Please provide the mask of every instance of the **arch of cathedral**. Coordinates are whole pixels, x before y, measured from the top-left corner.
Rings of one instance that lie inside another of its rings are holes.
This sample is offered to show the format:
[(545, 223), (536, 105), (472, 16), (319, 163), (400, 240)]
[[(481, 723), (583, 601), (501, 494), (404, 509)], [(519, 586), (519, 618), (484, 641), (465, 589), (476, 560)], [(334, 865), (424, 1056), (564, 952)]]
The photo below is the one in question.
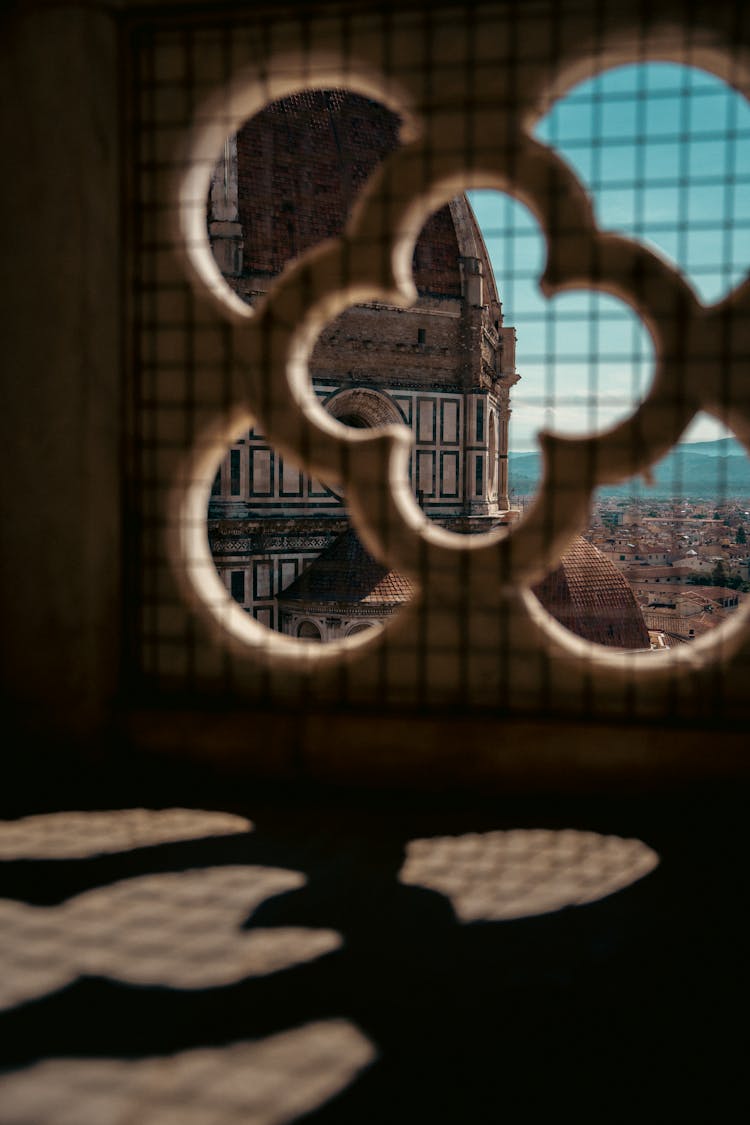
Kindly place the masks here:
[(373, 427), (391, 424), (402, 424), (407, 420), (392, 398), (381, 390), (364, 387), (342, 389), (333, 393), (324, 403), (326, 410), (334, 417), (345, 424), (360, 428)]

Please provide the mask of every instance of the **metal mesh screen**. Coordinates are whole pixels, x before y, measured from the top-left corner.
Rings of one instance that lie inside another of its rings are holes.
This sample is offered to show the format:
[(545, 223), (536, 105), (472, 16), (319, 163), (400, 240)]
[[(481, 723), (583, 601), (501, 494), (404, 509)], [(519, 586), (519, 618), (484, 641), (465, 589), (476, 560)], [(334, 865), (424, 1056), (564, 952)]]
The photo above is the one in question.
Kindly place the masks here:
[[(145, 694), (172, 688), (176, 698), (392, 709), (458, 708), (588, 718), (742, 720), (748, 563), (744, 548), (750, 498), (745, 360), (750, 177), (744, 48), (747, 18), (740, 5), (722, 5), (716, 18), (669, 8), (648, 23), (611, 5), (481, 4), (427, 8), (408, 6), (301, 8), (140, 18), (132, 26), (133, 282), (133, 664)], [(340, 546), (349, 521), (363, 553)]]

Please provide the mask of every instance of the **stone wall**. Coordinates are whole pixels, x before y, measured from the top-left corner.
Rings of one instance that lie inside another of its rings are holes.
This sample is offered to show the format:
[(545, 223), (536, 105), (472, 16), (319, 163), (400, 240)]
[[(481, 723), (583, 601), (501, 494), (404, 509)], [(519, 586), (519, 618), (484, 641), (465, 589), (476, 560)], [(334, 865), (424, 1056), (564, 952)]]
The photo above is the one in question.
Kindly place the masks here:
[(351, 381), (376, 384), (394, 382), (394, 369), (398, 370), (398, 383), (403, 386), (428, 387), (446, 385), (458, 389), (465, 385), (468, 378), (470, 358), (462, 346), (461, 301), (449, 298), (420, 301), (418, 306), (408, 310), (374, 306), (356, 307), (341, 315), (316, 345), (311, 360), (311, 368), (317, 378), (329, 378), (343, 385)]

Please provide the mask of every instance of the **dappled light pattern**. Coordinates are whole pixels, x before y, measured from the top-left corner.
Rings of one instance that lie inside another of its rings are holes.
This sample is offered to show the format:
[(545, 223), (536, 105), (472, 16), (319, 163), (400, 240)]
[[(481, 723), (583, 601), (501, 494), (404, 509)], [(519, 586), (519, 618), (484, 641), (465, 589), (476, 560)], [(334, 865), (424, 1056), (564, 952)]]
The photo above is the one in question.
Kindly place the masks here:
[(0, 1120), (20, 1125), (113, 1125), (126, 1122), (141, 1125), (270, 1125), (283, 1125), (310, 1111), (343, 1088), (375, 1058), (374, 1048), (354, 1025), (344, 1020), (319, 1021), (253, 1042), (237, 1042), (224, 1047), (187, 1050), (167, 1057), (132, 1060), (104, 1059), (49, 1059), (0, 1078)]
[[(531, 809), (507, 800), (468, 802), (306, 789), (298, 802), (247, 782), (254, 795), (246, 807), (256, 830), (89, 859), (0, 862), (5, 1008), (0, 1008), (4, 1071), (0, 1079), (1, 1125), (232, 1125), (309, 1120), (332, 1125), (501, 1120), (510, 1091), (498, 1078), (498, 1059), (523, 1097), (548, 1059), (558, 1060), (558, 1080), (585, 1059), (596, 1061), (583, 1116), (617, 1081), (623, 1055), (619, 1045), (613, 1060), (596, 1053), (615, 1010), (627, 1048), (653, 1055), (667, 1036), (702, 1053), (709, 1042), (679, 1020), (680, 998), (696, 960), (707, 964), (716, 919), (742, 884), (738, 870), (735, 814), (702, 827), (699, 818), (684, 817), (676, 836), (664, 837), (644, 803), (597, 801), (573, 814), (585, 824), (622, 825), (622, 834), (653, 842), (665, 859), (652, 876), (585, 908), (553, 911), (626, 886), (656, 865), (656, 855), (636, 840), (579, 831), (524, 830)], [(664, 996), (668, 1025), (642, 1019), (652, 996)], [(695, 911), (695, 881), (712, 889)], [(737, 974), (731, 955), (721, 987)], [(739, 935), (739, 907), (728, 918)], [(627, 1105), (631, 1120), (643, 1119), (635, 1106)], [(556, 1094), (560, 1080), (544, 1084)], [(688, 917), (691, 941), (683, 942)]]
[(251, 831), (253, 826), (247, 818), (222, 812), (175, 808), (158, 810), (133, 808), (107, 811), (68, 811), (28, 816), (17, 820), (0, 822), (0, 860), (84, 858), (100, 854), (109, 854), (132, 848)]
[(8, 900), (0, 900), (0, 959), (6, 968), (0, 984), (0, 1007), (11, 1007), (61, 987), (83, 975), (102, 976), (130, 983), (192, 989), (222, 986), (248, 977), (274, 972), (315, 958), (338, 948), (342, 941), (336, 931), (293, 926), (244, 931), (240, 928), (250, 912), (268, 897), (303, 886), (307, 880), (301, 873), (259, 866), (230, 866), (144, 876), (90, 890), (56, 907), (36, 907)]
[(427, 887), (448, 897), (461, 922), (496, 921), (541, 914), (594, 901), (626, 887), (655, 869), (659, 861), (655, 852), (641, 841), (572, 830), (519, 829), (411, 840), (399, 878), (404, 884)]

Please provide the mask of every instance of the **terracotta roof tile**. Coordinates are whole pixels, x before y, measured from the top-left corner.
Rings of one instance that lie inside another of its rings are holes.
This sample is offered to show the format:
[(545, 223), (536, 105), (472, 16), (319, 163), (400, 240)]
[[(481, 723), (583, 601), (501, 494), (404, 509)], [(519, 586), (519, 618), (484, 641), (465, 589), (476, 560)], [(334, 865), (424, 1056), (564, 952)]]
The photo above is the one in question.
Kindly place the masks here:
[(548, 612), (567, 628), (587, 640), (607, 646), (631, 649), (649, 649), (649, 638), (642, 612), (628, 583), (616, 567), (605, 558), (599, 550), (580, 536), (564, 556), (559, 567), (534, 588), (535, 593)]
[(278, 601), (310, 604), (369, 605), (373, 607), (397, 606), (408, 601), (413, 596), (413, 587), (407, 578), (375, 561), (358, 539), (352, 528), (339, 535), (305, 570), (302, 574), (278, 595)]
[[(535, 587), (535, 593), (550, 614), (573, 632), (587, 640), (607, 646), (634, 649), (649, 649), (650, 642), (643, 614), (630, 587), (617, 569), (594, 547), (581, 538), (577, 540), (563, 558), (560, 566)], [(277, 597), (280, 602), (307, 605), (366, 605), (383, 608), (403, 604), (413, 595), (413, 586), (406, 578), (378, 563), (370, 556), (351, 528), (343, 533), (292, 583)]]

